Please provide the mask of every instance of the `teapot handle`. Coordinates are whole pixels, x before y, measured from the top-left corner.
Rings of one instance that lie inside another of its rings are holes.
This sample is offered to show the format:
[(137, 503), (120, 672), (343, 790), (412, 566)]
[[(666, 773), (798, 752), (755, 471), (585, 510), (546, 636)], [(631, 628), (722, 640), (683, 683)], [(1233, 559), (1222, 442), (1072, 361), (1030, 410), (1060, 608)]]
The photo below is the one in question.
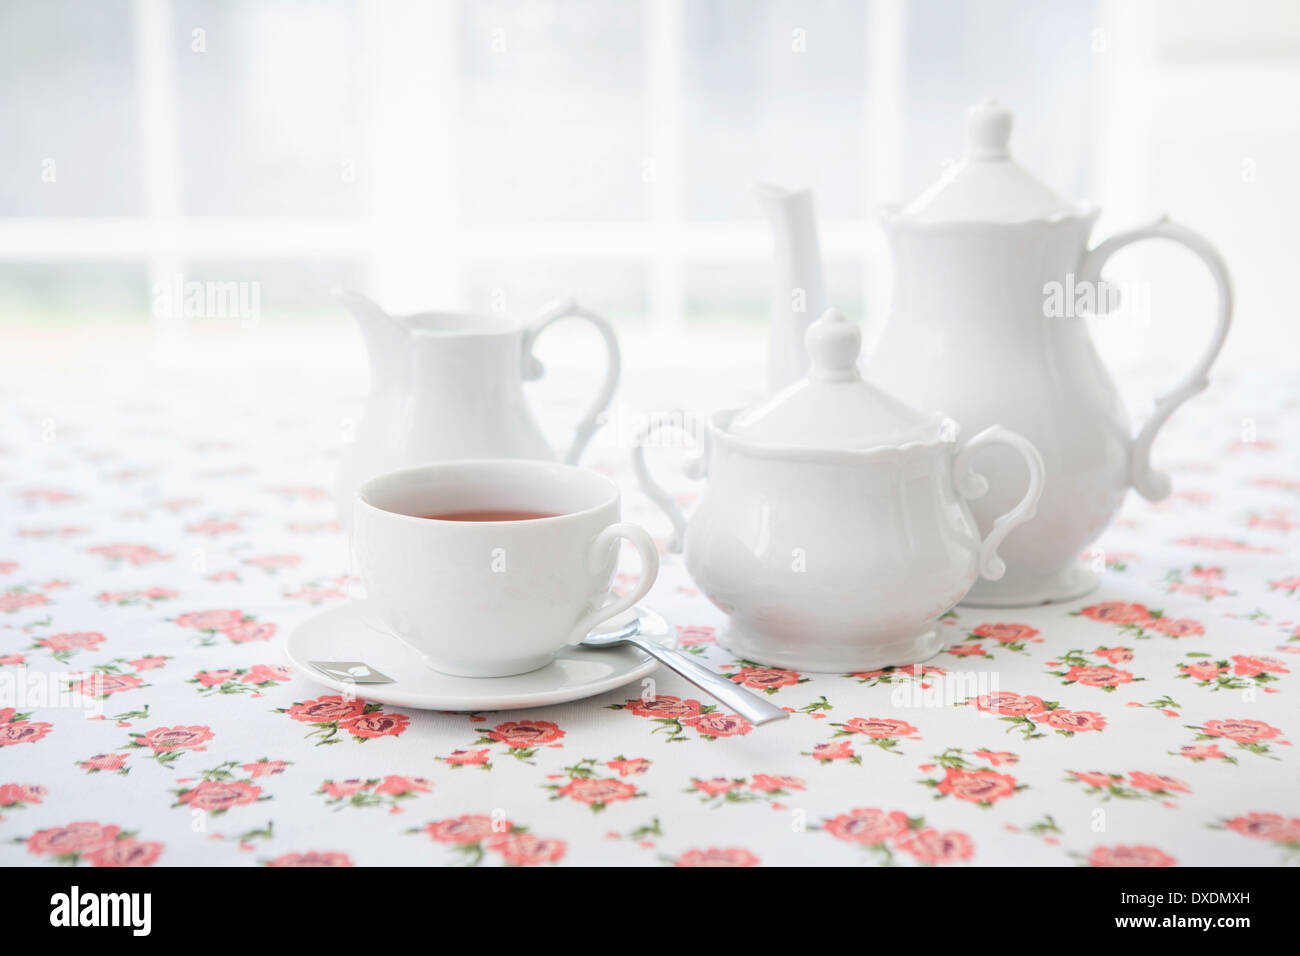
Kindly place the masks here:
[(573, 440), (563, 459), (566, 464), (576, 464), (600, 424), (598, 420), (611, 401), (620, 377), (621, 359), (617, 337), (609, 322), (600, 315), (582, 308), (571, 298), (563, 298), (544, 307), (525, 332), (522, 350), (522, 376), (525, 381), (535, 380), (543, 376), (544, 368), (532, 351), (538, 335), (556, 321), (568, 317), (582, 318), (592, 324), (600, 334), (605, 344), (607, 359), (604, 381), (595, 399), (578, 423)]
[(636, 434), (632, 455), (632, 464), (638, 483), (644, 494), (660, 507), (672, 523), (673, 533), (666, 544), (666, 550), (675, 553), (682, 551), (687, 523), (686, 516), (672, 495), (653, 479), (646, 464), (645, 449), (648, 438), (662, 428), (672, 428), (691, 438), (699, 449), (698, 453), (686, 461), (685, 472), (688, 478), (703, 479), (707, 474), (707, 437), (707, 433), (700, 428), (697, 416), (689, 413), (669, 413), (654, 418)]
[(1035, 446), (1022, 436), (1001, 426), (994, 425), (973, 436), (958, 452), (953, 460), (953, 476), (958, 492), (966, 499), (980, 498), (988, 491), (988, 483), (984, 476), (975, 472), (971, 466), (971, 458), (978, 449), (989, 445), (1004, 444), (1018, 451), (1024, 459), (1029, 471), (1029, 486), (1024, 496), (1011, 510), (998, 517), (982, 542), (978, 562), (979, 574), (987, 580), (997, 581), (1005, 574), (1006, 566), (996, 551), (1003, 541), (1014, 528), (1034, 517), (1043, 489), (1044, 464)]
[(1169, 391), (1156, 400), (1154, 410), (1131, 443), (1129, 470), (1129, 480), (1138, 492), (1149, 501), (1158, 501), (1168, 496), (1173, 485), (1167, 473), (1152, 469), (1150, 462), (1151, 446), (1159, 430), (1179, 406), (1208, 386), (1208, 371), (1220, 353), (1230, 325), (1233, 309), (1233, 295), (1227, 268), (1219, 252), (1197, 233), (1162, 217), (1156, 221), (1110, 237), (1085, 254), (1080, 271), (1081, 280), (1098, 283), (1104, 263), (1122, 247), (1143, 239), (1160, 238), (1171, 240), (1187, 248), (1206, 265), (1215, 283), (1218, 303), (1214, 330), (1210, 343), (1191, 370)]

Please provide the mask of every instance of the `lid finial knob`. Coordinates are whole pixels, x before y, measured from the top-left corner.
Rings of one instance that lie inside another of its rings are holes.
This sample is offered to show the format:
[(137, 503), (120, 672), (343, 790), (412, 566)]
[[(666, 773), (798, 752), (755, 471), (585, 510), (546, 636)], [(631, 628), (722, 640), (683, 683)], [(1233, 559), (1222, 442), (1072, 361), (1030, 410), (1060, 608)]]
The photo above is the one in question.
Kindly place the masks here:
[(973, 158), (984, 159), (1001, 159), (1009, 156), (1008, 144), (1012, 126), (1012, 112), (993, 99), (985, 99), (969, 109), (966, 118), (966, 129), (969, 155)]
[(854, 381), (860, 378), (857, 363), (861, 347), (861, 334), (856, 324), (849, 321), (838, 309), (830, 308), (825, 311), (822, 316), (810, 325), (805, 337), (805, 343), (810, 359), (809, 379), (823, 382), (839, 382)]

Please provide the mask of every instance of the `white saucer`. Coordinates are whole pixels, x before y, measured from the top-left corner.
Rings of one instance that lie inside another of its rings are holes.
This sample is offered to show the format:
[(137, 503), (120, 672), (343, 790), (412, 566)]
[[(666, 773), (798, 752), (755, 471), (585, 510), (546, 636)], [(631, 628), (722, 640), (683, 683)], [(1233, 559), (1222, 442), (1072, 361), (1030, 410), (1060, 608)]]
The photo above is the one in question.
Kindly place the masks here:
[[(470, 678), (442, 674), (425, 665), (420, 655), (388, 632), (369, 623), (363, 610), (364, 602), (356, 602), (315, 615), (290, 631), (284, 647), (298, 674), (311, 681), (373, 701), (402, 707), (448, 711), (491, 711), (541, 707), (593, 696), (638, 680), (655, 670), (659, 662), (631, 646), (604, 649), (566, 648), (546, 667), (521, 675), (497, 678)], [(620, 629), (639, 616), (642, 635), (671, 648), (676, 644), (676, 629), (660, 615), (640, 605), (603, 623), (597, 633)], [(394, 680), (388, 683), (353, 682), (327, 675), (312, 663), (326, 661), (357, 661)]]

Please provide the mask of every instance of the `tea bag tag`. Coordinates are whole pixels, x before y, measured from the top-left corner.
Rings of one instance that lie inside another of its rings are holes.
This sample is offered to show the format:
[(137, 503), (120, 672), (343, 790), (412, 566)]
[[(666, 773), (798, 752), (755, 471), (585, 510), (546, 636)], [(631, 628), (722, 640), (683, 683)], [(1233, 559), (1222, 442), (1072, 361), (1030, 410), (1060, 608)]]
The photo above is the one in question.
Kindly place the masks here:
[(359, 684), (374, 684), (393, 683), (394, 679), (378, 671), (361, 661), (309, 661), (310, 664), (322, 673), (336, 680)]

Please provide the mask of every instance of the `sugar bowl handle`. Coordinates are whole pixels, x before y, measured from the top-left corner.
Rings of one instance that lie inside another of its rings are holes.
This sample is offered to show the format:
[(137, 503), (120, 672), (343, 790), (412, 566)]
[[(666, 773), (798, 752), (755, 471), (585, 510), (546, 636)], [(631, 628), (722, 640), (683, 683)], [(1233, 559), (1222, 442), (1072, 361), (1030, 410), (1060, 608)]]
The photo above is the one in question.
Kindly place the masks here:
[[(1173, 484), (1166, 473), (1152, 468), (1150, 462), (1151, 446), (1159, 430), (1179, 406), (1208, 386), (1208, 370), (1220, 354), (1230, 325), (1233, 308), (1233, 295), (1226, 264), (1217, 250), (1199, 234), (1162, 217), (1154, 222), (1113, 236), (1103, 241), (1086, 254), (1080, 272), (1082, 280), (1099, 284), (1101, 271), (1106, 261), (1118, 250), (1134, 242), (1155, 238), (1169, 240), (1184, 246), (1202, 261), (1215, 281), (1217, 304), (1214, 330), (1210, 341), (1191, 370), (1170, 390), (1156, 400), (1154, 410), (1132, 441), (1130, 453), (1129, 477), (1132, 485), (1146, 499), (1157, 502), (1168, 496)], [(1104, 303), (1106, 297), (1098, 295), (1097, 302)]]
[(663, 429), (672, 429), (691, 439), (697, 450), (697, 454), (686, 461), (685, 471), (688, 478), (699, 479), (707, 475), (707, 449), (705, 443), (707, 432), (702, 429), (698, 417), (685, 411), (658, 415), (637, 433), (632, 454), (632, 464), (640, 488), (667, 516), (673, 525), (673, 532), (666, 545), (667, 552), (682, 552), (688, 519), (673, 496), (651, 477), (645, 458), (645, 449), (651, 436)]
[(1034, 517), (1043, 489), (1044, 465), (1041, 456), (1033, 444), (1020, 435), (1001, 426), (992, 426), (973, 436), (957, 453), (953, 462), (953, 478), (958, 491), (964, 498), (973, 499), (983, 496), (988, 490), (988, 483), (984, 476), (975, 472), (971, 464), (972, 457), (980, 448), (998, 444), (1010, 446), (1022, 455), (1028, 468), (1029, 484), (1026, 493), (1014, 507), (996, 519), (981, 545), (978, 568), (981, 576), (990, 581), (1000, 580), (1007, 569), (997, 550), (1008, 534), (1016, 527)]
[(601, 423), (600, 417), (610, 403), (617, 387), (621, 370), (621, 357), (617, 337), (610, 323), (600, 315), (581, 307), (572, 298), (562, 298), (544, 307), (527, 329), (523, 342), (522, 357), (522, 376), (525, 381), (535, 380), (543, 374), (543, 367), (533, 353), (534, 344), (540, 333), (556, 321), (569, 317), (580, 318), (592, 324), (602, 337), (607, 357), (605, 376), (598, 394), (578, 424), (573, 440), (563, 459), (565, 463), (576, 464)]

